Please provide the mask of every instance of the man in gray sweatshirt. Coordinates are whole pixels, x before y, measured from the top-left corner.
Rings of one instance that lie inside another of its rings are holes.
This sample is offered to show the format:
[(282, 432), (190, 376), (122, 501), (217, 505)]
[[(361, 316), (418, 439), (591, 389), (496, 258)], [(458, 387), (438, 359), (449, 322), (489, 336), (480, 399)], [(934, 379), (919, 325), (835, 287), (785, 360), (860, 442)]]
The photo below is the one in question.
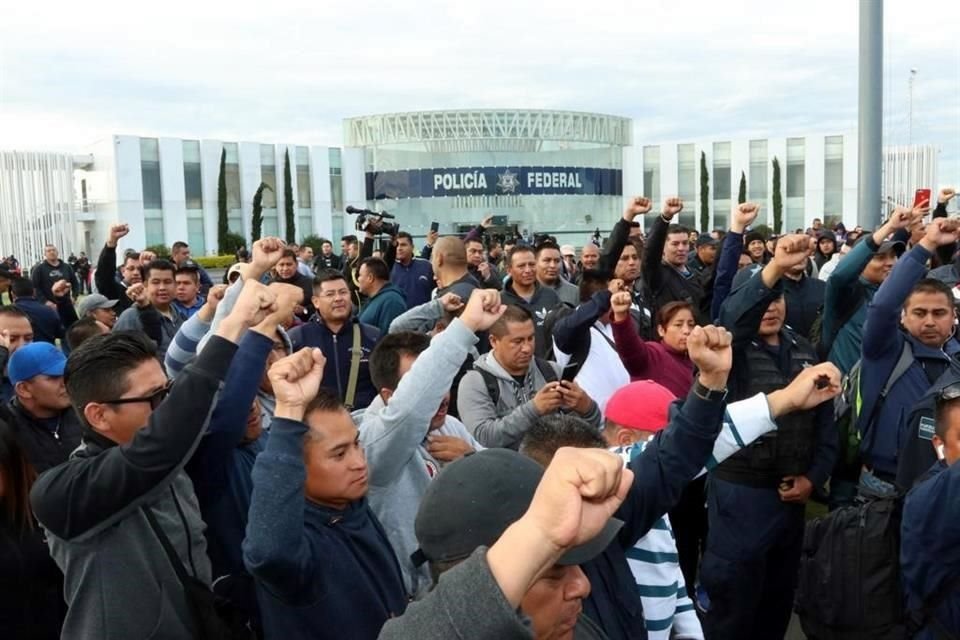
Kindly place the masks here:
[(489, 328), (492, 351), (478, 358), (472, 370), (461, 379), (458, 391), (458, 408), (461, 419), (484, 447), (504, 447), (517, 449), (526, 431), (538, 417), (559, 411), (572, 411), (600, 429), (601, 415), (595, 402), (574, 382), (560, 380), (561, 369), (557, 364), (534, 357), (535, 328), (533, 319), (529, 312), (521, 307), (509, 306), (501, 318)]
[(367, 409), (360, 425), (360, 437), (370, 468), (370, 503), (398, 556), (409, 593), (415, 597), (423, 596), (431, 585), (425, 568), (418, 569), (411, 563), (410, 556), (417, 547), (414, 531), (414, 518), (421, 499), (429, 484), (445, 464), (481, 448), (461, 422), (447, 414), (451, 385), (469, 351), (477, 341), (476, 332), (485, 330), (497, 317), (491, 315), (479, 316), (477, 310), (483, 299), (497, 292), (475, 290), (462, 316), (432, 340), (426, 335), (408, 332), (389, 334), (378, 343), (370, 358), (371, 377), (380, 394)]

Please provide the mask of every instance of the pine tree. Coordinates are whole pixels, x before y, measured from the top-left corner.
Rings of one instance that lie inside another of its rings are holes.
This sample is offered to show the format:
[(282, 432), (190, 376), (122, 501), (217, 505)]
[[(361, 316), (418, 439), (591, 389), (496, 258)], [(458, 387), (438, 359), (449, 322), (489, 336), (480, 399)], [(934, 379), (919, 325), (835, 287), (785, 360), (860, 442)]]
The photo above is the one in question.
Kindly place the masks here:
[(709, 177), (705, 155), (702, 150), (700, 162), (700, 233), (707, 233), (709, 225)]
[(738, 203), (741, 204), (747, 202), (747, 186), (746, 181), (745, 172), (742, 171), (739, 185), (738, 196)]
[(267, 184), (262, 182), (256, 191), (252, 201), (251, 237), (252, 242), (255, 242), (261, 238), (263, 220), (262, 211), (262, 196), (264, 189), (268, 189), (272, 191), (272, 188)]
[(782, 225), (783, 221), (782, 217), (783, 209), (781, 190), (781, 173), (778, 159), (775, 156), (772, 161), (773, 168), (772, 185), (773, 190), (772, 197), (774, 233), (779, 235), (782, 231)]
[(227, 192), (225, 170), (226, 151), (223, 147), (221, 154), (219, 169), (218, 186), (218, 252), (222, 253), (227, 245), (227, 235), (229, 232), (227, 202)]
[(284, 196), (285, 218), (285, 239), (287, 243), (294, 243), (296, 238), (294, 207), (289, 153), (289, 149), (285, 150), (284, 169)]

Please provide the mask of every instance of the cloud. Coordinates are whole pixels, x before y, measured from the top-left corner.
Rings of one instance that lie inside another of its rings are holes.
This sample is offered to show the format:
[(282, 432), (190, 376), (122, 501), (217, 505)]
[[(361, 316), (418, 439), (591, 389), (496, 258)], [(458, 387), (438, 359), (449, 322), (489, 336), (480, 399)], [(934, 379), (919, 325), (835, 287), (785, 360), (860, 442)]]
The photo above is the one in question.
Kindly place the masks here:
[[(552, 108), (614, 113), (634, 118), (638, 142), (709, 138), (751, 132), (775, 135), (857, 128), (857, 4), (832, 0), (774, 4), (753, 0), (707, 3), (680, 0), (637, 3), (621, 0), (588, 6), (580, 2), (449, 3), (438, 0), (396, 3), (233, 3), (228, 5), (177, 0), (146, 5), (98, 0), (79, 4), (40, 0), (7, 8), (0, 43), (0, 146), (74, 150), (112, 133), (341, 145), (343, 118), (372, 113), (455, 108)], [(889, 143), (907, 142), (907, 80), (911, 66), (918, 69), (914, 92), (913, 142), (941, 145), (941, 178), (957, 181), (960, 168), (960, 55), (953, 28), (931, 29), (947, 7), (935, 0), (914, 0), (909, 3), (885, 3), (885, 136)]]

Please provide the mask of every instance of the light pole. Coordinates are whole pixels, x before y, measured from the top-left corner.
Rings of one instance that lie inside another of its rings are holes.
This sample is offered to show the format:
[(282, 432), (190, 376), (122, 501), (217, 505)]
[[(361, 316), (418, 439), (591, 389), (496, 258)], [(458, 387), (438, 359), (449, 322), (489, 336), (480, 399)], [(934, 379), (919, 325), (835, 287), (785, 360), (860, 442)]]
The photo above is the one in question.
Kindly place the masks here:
[(917, 74), (917, 68), (910, 68), (909, 85), (909, 100), (908, 123), (908, 146), (912, 145), (913, 108), (913, 94), (915, 78)]
[(883, 0), (860, 0), (859, 6), (858, 119), (858, 198), (857, 223), (865, 228), (874, 228), (880, 220), (882, 207), (881, 180), (882, 156), (883, 16)]

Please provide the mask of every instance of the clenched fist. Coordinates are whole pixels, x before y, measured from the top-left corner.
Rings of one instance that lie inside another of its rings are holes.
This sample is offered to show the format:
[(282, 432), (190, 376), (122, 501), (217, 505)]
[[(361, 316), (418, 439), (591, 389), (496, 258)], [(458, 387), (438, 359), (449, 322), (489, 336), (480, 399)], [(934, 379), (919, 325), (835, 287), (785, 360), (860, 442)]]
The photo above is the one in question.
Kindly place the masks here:
[(673, 197), (665, 200), (662, 211), (662, 215), (665, 219), (670, 220), (683, 209), (683, 201), (677, 197)]
[(700, 383), (709, 389), (716, 390), (724, 389), (732, 366), (732, 334), (723, 327), (709, 325), (704, 327), (695, 327), (687, 339), (687, 351), (690, 358), (698, 369)]
[(624, 219), (631, 222), (639, 215), (643, 215), (650, 212), (652, 208), (652, 203), (650, 199), (643, 197), (635, 197), (632, 202), (628, 204), (623, 214)]

